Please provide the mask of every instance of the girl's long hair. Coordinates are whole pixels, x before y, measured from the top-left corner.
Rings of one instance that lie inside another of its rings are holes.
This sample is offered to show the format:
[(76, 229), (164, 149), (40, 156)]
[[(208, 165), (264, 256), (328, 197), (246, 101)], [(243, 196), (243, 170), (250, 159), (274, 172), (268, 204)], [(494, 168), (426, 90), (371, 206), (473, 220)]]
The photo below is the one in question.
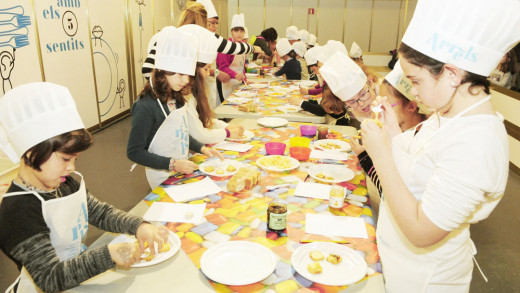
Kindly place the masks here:
[(193, 96), (197, 102), (197, 106), (196, 109), (204, 127), (209, 129), (213, 124), (212, 118), (214, 118), (214, 114), (209, 104), (208, 98), (206, 92), (206, 88), (204, 82), (204, 78), (200, 72), (207, 64), (203, 63), (197, 62), (196, 74), (193, 78), (194, 82), (192, 89)]
[(188, 2), (186, 8), (182, 12), (179, 21), (178, 25), (179, 27), (186, 24), (195, 24), (201, 26), (205, 28), (207, 27), (207, 12), (202, 4), (195, 2)]
[[(192, 79), (190, 77), (190, 82), (180, 91), (174, 91), (169, 84), (167, 80), (166, 75), (171, 75), (176, 73), (169, 72), (162, 70), (158, 69), (154, 69), (151, 74), (150, 80), (146, 83), (143, 89), (138, 96), (140, 96), (148, 92), (153, 99), (159, 99), (162, 103), (166, 103), (170, 98), (183, 105), (184, 106), (185, 100), (184, 96), (190, 94), (193, 83)], [(154, 84), (152, 89), (151, 81)]]

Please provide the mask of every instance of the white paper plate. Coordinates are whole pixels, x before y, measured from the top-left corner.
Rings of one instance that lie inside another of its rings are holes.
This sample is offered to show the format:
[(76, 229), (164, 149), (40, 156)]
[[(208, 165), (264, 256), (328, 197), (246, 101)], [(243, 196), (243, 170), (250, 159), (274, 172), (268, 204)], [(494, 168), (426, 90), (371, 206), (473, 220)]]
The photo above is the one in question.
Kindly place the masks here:
[(245, 98), (251, 98), (255, 96), (256, 95), (256, 91), (238, 91), (233, 93), (234, 96)]
[(336, 139), (323, 139), (316, 141), (313, 145), (314, 147), (325, 151), (334, 152), (339, 152), (350, 151), (351, 147), (349, 143), (345, 141)]
[(277, 109), (285, 113), (293, 113), (298, 112), (302, 109), (298, 106), (290, 105), (284, 105), (282, 106), (278, 106)]
[[(170, 250), (165, 252), (159, 253), (150, 261), (142, 260), (132, 265), (131, 267), (145, 267), (154, 265), (162, 262), (172, 257), (177, 253), (181, 246), (181, 241), (179, 237), (174, 233), (170, 231), (168, 236), (170, 245)], [(135, 236), (125, 235), (127, 234), (121, 234), (115, 238), (110, 242), (111, 244), (120, 243), (133, 243), (137, 241)], [(150, 248), (146, 248), (145, 253), (140, 257), (147, 257), (146, 252), (148, 252)]]
[[(299, 167), (299, 161), (293, 158), (288, 156), (274, 155), (269, 155), (258, 159), (256, 162), (257, 165), (262, 168), (271, 171), (278, 171), (280, 172), (292, 170), (298, 167)], [(288, 167), (282, 168), (269, 164), (269, 161), (272, 160), (281, 159), (281, 158), (288, 163)]]
[(298, 86), (309, 88), (317, 84), (316, 83), (315, 81), (307, 80), (302, 80), (296, 84), (300, 85)]
[(228, 97), (226, 100), (228, 104), (235, 104), (237, 105), (246, 103), (251, 101), (253, 99), (242, 97)]
[[(316, 180), (329, 183), (337, 183), (351, 180), (355, 177), (355, 173), (350, 169), (346, 167), (341, 165), (325, 164), (320, 164), (309, 168), (308, 172), (310, 176)], [(326, 176), (326, 178), (320, 178), (318, 174), (322, 174)], [(333, 177), (328, 179), (327, 177)]]
[(288, 120), (283, 118), (275, 117), (264, 117), (257, 120), (258, 125), (259, 124), (268, 127), (279, 127), (284, 126), (288, 124)]
[[(199, 165), (199, 170), (203, 173), (207, 174), (208, 175), (221, 177), (230, 176), (236, 173), (237, 170), (241, 167), (242, 167), (242, 163), (234, 160), (226, 159), (222, 161), (219, 160), (221, 159), (215, 159), (213, 160), (207, 161)], [(228, 171), (227, 169), (230, 165), (236, 168), (232, 171)], [(205, 170), (209, 167), (213, 167), (214, 169), (213, 171), (209, 171)], [(216, 171), (220, 170), (224, 172), (220, 174)]]
[(272, 274), (276, 267), (277, 259), (275, 255), (271, 250), (260, 244), (248, 241), (230, 241), (215, 245), (205, 251), (201, 258), (200, 263), (201, 270), (207, 277), (216, 282), (228, 285), (245, 285), (250, 284), (264, 280)]
[(265, 88), (269, 85), (265, 84), (259, 84), (251, 83), (247, 85), (251, 88), (261, 89), (259, 88)]
[(248, 130), (244, 130), (243, 137), (239, 139), (226, 138), (226, 140), (233, 141), (249, 141), (254, 137), (254, 133), (253, 132)]
[(258, 75), (258, 73), (246, 73), (244, 74), (248, 77), (257, 77)]
[[(321, 284), (332, 286), (340, 286), (353, 284), (360, 280), (366, 275), (367, 267), (366, 261), (357, 253), (352, 249), (346, 246), (329, 242), (316, 242), (302, 245), (295, 250), (291, 257), (291, 262), (293, 267), (300, 275), (309, 280)], [(310, 273), (307, 269), (307, 265), (314, 262), (310, 257), (311, 251), (320, 251), (326, 257), (331, 253), (341, 256), (342, 260), (339, 264), (333, 264), (324, 259), (319, 262), (322, 268), (322, 273), (316, 274)]]

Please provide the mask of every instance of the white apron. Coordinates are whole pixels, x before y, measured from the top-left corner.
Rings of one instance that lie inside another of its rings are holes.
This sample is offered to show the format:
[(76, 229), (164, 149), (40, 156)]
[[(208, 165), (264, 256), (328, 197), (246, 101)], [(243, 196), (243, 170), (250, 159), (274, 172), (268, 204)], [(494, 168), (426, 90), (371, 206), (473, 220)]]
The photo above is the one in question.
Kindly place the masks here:
[[(211, 109), (213, 110), (218, 106), (221, 104), (220, 97), (218, 97), (217, 90), (216, 77), (214, 76), (209, 76), (204, 79), (204, 83), (209, 104)], [(216, 69), (215, 63), (214, 61), (211, 67)]]
[[(229, 68), (237, 73), (241, 73), (244, 74), (245, 55), (243, 54), (241, 55), (235, 55), (233, 61), (229, 66)], [(225, 99), (236, 89), (237, 89), (241, 83), (243, 82), (233, 78), (226, 83), (222, 83), (222, 90), (224, 98)]]
[[(186, 105), (173, 111), (168, 116), (160, 102), (157, 98), (158, 104), (166, 118), (161, 125), (154, 136), (148, 149), (151, 153), (176, 159), (187, 159), (189, 151), (189, 135), (186, 109)], [(160, 170), (147, 167), (145, 169), (147, 179), (150, 186), (153, 189), (159, 185), (168, 178), (171, 172), (166, 170)]]
[[(65, 261), (77, 256), (86, 249), (82, 241), (88, 230), (88, 218), (87, 195), (85, 185), (81, 174), (74, 172), (81, 177), (81, 182), (79, 190), (74, 193), (64, 197), (48, 200), (44, 200), (36, 191), (26, 191), (10, 193), (3, 195), (6, 197), (32, 193), (41, 201), (42, 207), (42, 213), (45, 221), (50, 230), (51, 243), (61, 261)], [(17, 292), (42, 292), (34, 283), (32, 278), (24, 267), (23, 267), (20, 275), (16, 281), (5, 292), (11, 292), (18, 281)]]
[[(424, 248), (418, 248), (411, 244), (401, 231), (389, 211), (383, 194), (379, 211), (377, 235), (378, 247), (383, 267), (386, 291), (390, 293), (425, 292), (451, 293), (468, 292), (473, 270), (472, 258), (476, 251), (475, 247), (469, 236), (469, 224), (465, 224), (453, 231), (442, 241), (430, 247)], [(474, 108), (489, 100), (490, 96), (458, 114), (438, 129), (423, 128), (417, 136), (422, 135), (422, 140), (416, 141), (414, 128), (395, 137), (392, 142), (392, 148), (393, 156), (400, 174), (411, 193), (419, 200), (433, 171), (431, 165), (426, 166), (420, 159), (424, 159), (424, 150), (436, 135), (443, 130), (451, 123)], [(411, 174), (421, 174), (421, 176), (415, 176), (415, 182), (411, 182)], [(442, 251), (449, 251), (449, 255), (445, 255)]]

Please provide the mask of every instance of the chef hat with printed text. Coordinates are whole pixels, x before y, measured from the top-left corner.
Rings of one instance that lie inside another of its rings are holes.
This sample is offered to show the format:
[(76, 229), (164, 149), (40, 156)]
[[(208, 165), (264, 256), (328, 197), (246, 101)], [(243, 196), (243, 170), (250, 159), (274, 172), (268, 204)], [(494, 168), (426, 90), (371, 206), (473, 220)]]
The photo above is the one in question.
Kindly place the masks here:
[(341, 100), (345, 102), (351, 99), (360, 92), (367, 82), (367, 77), (363, 71), (348, 55), (340, 51), (338, 51), (333, 54), (319, 70), (321, 75), (326, 82), (333, 93)]
[(298, 31), (298, 36), (299, 40), (305, 43), (306, 45), (307, 43), (310, 35), (309, 32), (306, 30), (303, 29)]
[(197, 2), (203, 5), (207, 13), (207, 18), (218, 18), (218, 15), (216, 10), (211, 0), (198, 0), (195, 2)]
[(299, 38), (298, 34), (298, 30), (296, 26), (288, 26), (286, 30), (286, 38), (289, 40), (298, 40)]
[(198, 43), (198, 39), (194, 36), (190, 34), (172, 26), (168, 26), (163, 28), (157, 38), (155, 68), (171, 72), (194, 76), (197, 59)]
[(305, 52), (304, 57), (308, 66), (315, 65), (317, 64), (317, 58), (320, 52), (321, 49), (322, 51), (322, 47), (318, 46), (316, 46), (311, 48)]
[(318, 61), (324, 64), (330, 56), (331, 56), (336, 52), (341, 52), (345, 54), (346, 55), (348, 55), (348, 51), (343, 43), (335, 40), (329, 40), (325, 46), (323, 46), (318, 57)]
[(184, 26), (179, 27), (179, 30), (189, 33), (197, 38), (199, 43), (197, 55), (197, 61), (202, 63), (211, 64), (216, 60), (218, 52), (219, 41), (214, 34), (205, 28), (198, 25), (193, 24), (183, 25)]
[(240, 14), (235, 14), (233, 15), (230, 29), (236, 28), (239, 27), (245, 28), (245, 21), (244, 14), (242, 13)]
[(355, 42), (353, 42), (351, 46), (351, 48), (349, 53), (351, 58), (360, 58), (362, 55), (362, 51), (359, 45)]
[(293, 50), (301, 57), (303, 58), (305, 53), (307, 50), (307, 46), (305, 42), (301, 41), (298, 41), (292, 44), (292, 46)]
[(289, 52), (293, 50), (292, 46), (287, 38), (282, 38), (277, 40), (276, 49), (280, 57), (282, 57), (288, 54)]
[(22, 85), (14, 88), (7, 92), (0, 100), (0, 147), (13, 163), (18, 163), (25, 152), (34, 146), (48, 139), (71, 131), (85, 128), (80, 116), (76, 108), (75, 102), (67, 88), (56, 84), (45, 82), (35, 82)]
[(462, 69), (483, 76), (488, 76), (497, 66), (501, 59), (520, 39), (520, 0), (489, 1), (485, 0), (420, 0), (417, 4), (413, 17), (403, 37), (402, 42), (414, 49), (440, 62), (453, 64)]
[(318, 45), (316, 44), (317, 38), (314, 34), (310, 34), (309, 36), (308, 45), (313, 46)]

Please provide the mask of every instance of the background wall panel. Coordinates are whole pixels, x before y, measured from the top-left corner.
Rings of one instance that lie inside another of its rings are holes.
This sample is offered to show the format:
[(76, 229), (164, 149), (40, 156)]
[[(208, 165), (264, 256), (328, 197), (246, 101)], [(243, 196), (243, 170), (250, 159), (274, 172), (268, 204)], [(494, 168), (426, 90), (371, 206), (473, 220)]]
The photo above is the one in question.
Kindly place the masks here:
[(370, 42), (371, 20), (373, 1), (361, 0), (346, 0), (347, 6), (344, 37), (344, 41), (349, 51), (353, 41), (355, 41), (365, 53), (369, 50)]
[(284, 38), (285, 34), (286, 28), (291, 25), (291, 0), (266, 0), (266, 27), (274, 27), (278, 34), (279, 38)]
[(332, 0), (320, 0), (319, 2), (317, 30), (317, 40), (319, 44), (325, 44), (329, 40), (334, 40), (343, 41), (343, 33), (344, 5), (344, 1)]
[(370, 47), (367, 49), (371, 52), (387, 52), (397, 47), (398, 40), (399, 22), (399, 17), (401, 4), (401, 0), (375, 0), (372, 14), (371, 37)]
[[(245, 24), (248, 29), (248, 32), (250, 37), (254, 35), (259, 35), (263, 29), (264, 17), (264, 0), (248, 0), (246, 1), (242, 0), (239, 7), (240, 13), (243, 13), (245, 18)], [(229, 20), (228, 24), (231, 25), (231, 21), (232, 17), (236, 12), (230, 10), (229, 16)]]
[[(299, 30), (304, 29), (311, 33), (316, 35), (317, 12), (318, 4), (318, 0), (293, 0), (292, 25), (297, 26)], [(314, 14), (308, 14), (308, 9), (310, 8), (314, 9)]]
[(173, 7), (171, 5), (173, 1), (167, 0), (153, 0), (153, 14), (154, 22), (153, 20), (154, 28), (153, 32), (155, 33), (159, 31), (164, 27), (174, 25), (172, 17), (172, 11)]

